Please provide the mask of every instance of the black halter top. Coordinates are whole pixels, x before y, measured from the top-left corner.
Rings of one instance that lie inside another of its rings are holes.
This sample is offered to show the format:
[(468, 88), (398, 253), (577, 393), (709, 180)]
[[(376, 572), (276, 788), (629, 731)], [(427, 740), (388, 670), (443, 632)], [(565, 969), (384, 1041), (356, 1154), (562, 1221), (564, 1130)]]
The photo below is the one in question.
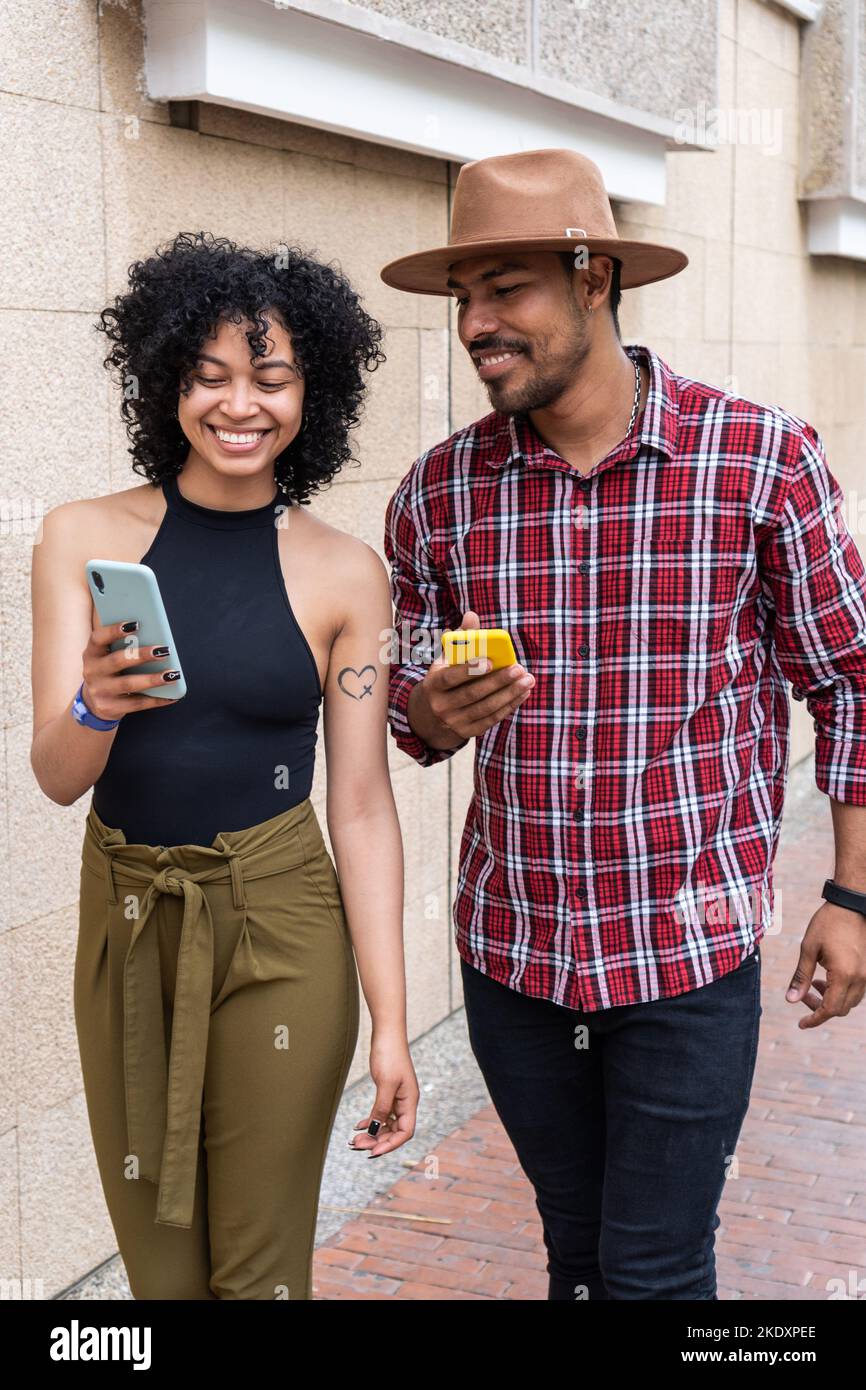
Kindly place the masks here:
[(168, 847), (185, 844), (211, 845), (218, 831), (244, 829), (280, 814), (310, 796), (322, 690), (314, 656), (292, 610), (283, 579), (278, 550), (278, 524), (291, 500), (279, 487), (270, 503), (254, 509), (226, 511), (204, 507), (185, 498), (174, 476), (162, 483), (167, 509), (153, 542), (142, 559), (156, 574), (187, 685), (187, 694), (167, 710), (141, 710), (125, 716), (118, 727), (106, 766), (93, 788), (93, 806), (107, 826), (123, 829), (127, 842)]

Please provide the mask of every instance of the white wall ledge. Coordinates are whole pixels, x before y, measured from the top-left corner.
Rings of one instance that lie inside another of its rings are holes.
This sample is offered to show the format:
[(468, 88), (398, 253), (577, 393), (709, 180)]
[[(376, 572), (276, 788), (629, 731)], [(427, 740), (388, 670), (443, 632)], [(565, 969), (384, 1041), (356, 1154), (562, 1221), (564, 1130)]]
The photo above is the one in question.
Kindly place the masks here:
[(765, 3), (770, 3), (789, 12), (796, 17), (805, 21), (813, 22), (819, 17), (821, 9), (821, 0), (765, 0)]
[(807, 201), (808, 215), (808, 251), (814, 255), (831, 255), (866, 261), (866, 199), (843, 196), (815, 198)]
[(545, 74), (538, 75), (528, 67), (510, 63), (485, 52), (368, 10), (343, 0), (252, 0), (283, 11), (291, 10), (330, 22), (431, 57), (481, 73), (563, 103), (670, 139), (674, 139), (675, 121), (647, 112)]
[(270, 0), (144, 0), (146, 78), (149, 97), (160, 102), (205, 100), (458, 162), (519, 150), (558, 146), (578, 149), (599, 164), (612, 199), (660, 204), (665, 200), (665, 150), (705, 147), (675, 143), (675, 124), (550, 79), (540, 80), (528, 70), (336, 0), (296, 0), (277, 6)]

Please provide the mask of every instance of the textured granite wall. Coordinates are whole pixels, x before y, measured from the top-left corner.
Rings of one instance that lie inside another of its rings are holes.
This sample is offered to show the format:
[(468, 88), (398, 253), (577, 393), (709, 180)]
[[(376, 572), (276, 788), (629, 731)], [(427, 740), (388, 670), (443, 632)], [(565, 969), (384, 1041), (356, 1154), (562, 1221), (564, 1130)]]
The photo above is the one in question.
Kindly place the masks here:
[(848, 194), (866, 199), (866, 0), (825, 0), (817, 22), (803, 27), (801, 89), (802, 118), (801, 137), (801, 193)]
[(679, 106), (714, 97), (718, 56), (717, 0), (618, 0), (615, 5), (587, 0), (367, 0), (362, 4), (355, 6), (461, 43), (532, 71), (537, 79), (554, 78), (641, 110), (669, 118)]

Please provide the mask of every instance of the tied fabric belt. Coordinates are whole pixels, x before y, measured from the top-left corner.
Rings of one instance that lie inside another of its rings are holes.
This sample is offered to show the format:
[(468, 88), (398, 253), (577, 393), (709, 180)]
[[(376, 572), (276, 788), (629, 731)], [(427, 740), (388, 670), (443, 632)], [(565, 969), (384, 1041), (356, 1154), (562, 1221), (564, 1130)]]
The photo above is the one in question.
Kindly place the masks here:
[[(322, 838), (310, 798), (281, 814), (249, 829), (217, 834), (213, 846), (188, 845), (165, 849), (126, 843), (123, 831), (105, 826), (91, 804), (86, 823), (82, 862), (105, 876), (109, 904), (118, 905), (117, 882), (125, 879), (139, 886), (139, 903), (124, 964), (123, 981), (125, 1098), (129, 1152), (137, 1157), (139, 1175), (158, 1185), (156, 1223), (189, 1228), (192, 1221), (214, 969), (214, 923), (204, 884), (231, 881), (234, 908), (243, 913), (242, 933), (247, 933), (247, 903), (243, 882), (304, 864), (307, 858), (303, 828), (309, 837)], [(166, 1059), (164, 1015), (158, 935), (151, 913), (160, 893), (184, 899), (172, 1019), (170, 1057)]]

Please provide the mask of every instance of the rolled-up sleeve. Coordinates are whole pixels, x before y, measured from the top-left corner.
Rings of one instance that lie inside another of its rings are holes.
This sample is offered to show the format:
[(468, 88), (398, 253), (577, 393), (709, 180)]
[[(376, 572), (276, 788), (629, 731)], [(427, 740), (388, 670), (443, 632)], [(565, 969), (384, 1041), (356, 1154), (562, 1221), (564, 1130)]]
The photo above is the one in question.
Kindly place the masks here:
[(805, 701), (815, 725), (815, 779), (819, 789), (838, 801), (866, 806), (866, 571), (860, 553), (844, 519), (842, 490), (827, 464), (823, 444), (817, 432), (803, 422), (803, 440), (799, 458), (793, 468), (776, 523), (758, 549), (762, 588), (775, 609), (775, 648), (781, 670), (791, 685), (793, 698)]
[(390, 662), (388, 714), (389, 726), (397, 746), (424, 767), (441, 762), (466, 745), (468, 739), (451, 749), (434, 749), (414, 733), (408, 721), (408, 703), (413, 687), (425, 677), (430, 664), (437, 656), (442, 632), (447, 628), (459, 627), (463, 614), (456, 613), (447, 580), (439, 573), (419, 535), (419, 523), (423, 524), (417, 477), (413, 466), (392, 496), (386, 510), (384, 548), (391, 570), (391, 593), (396, 623), (396, 642), (401, 655), (420, 659)]

